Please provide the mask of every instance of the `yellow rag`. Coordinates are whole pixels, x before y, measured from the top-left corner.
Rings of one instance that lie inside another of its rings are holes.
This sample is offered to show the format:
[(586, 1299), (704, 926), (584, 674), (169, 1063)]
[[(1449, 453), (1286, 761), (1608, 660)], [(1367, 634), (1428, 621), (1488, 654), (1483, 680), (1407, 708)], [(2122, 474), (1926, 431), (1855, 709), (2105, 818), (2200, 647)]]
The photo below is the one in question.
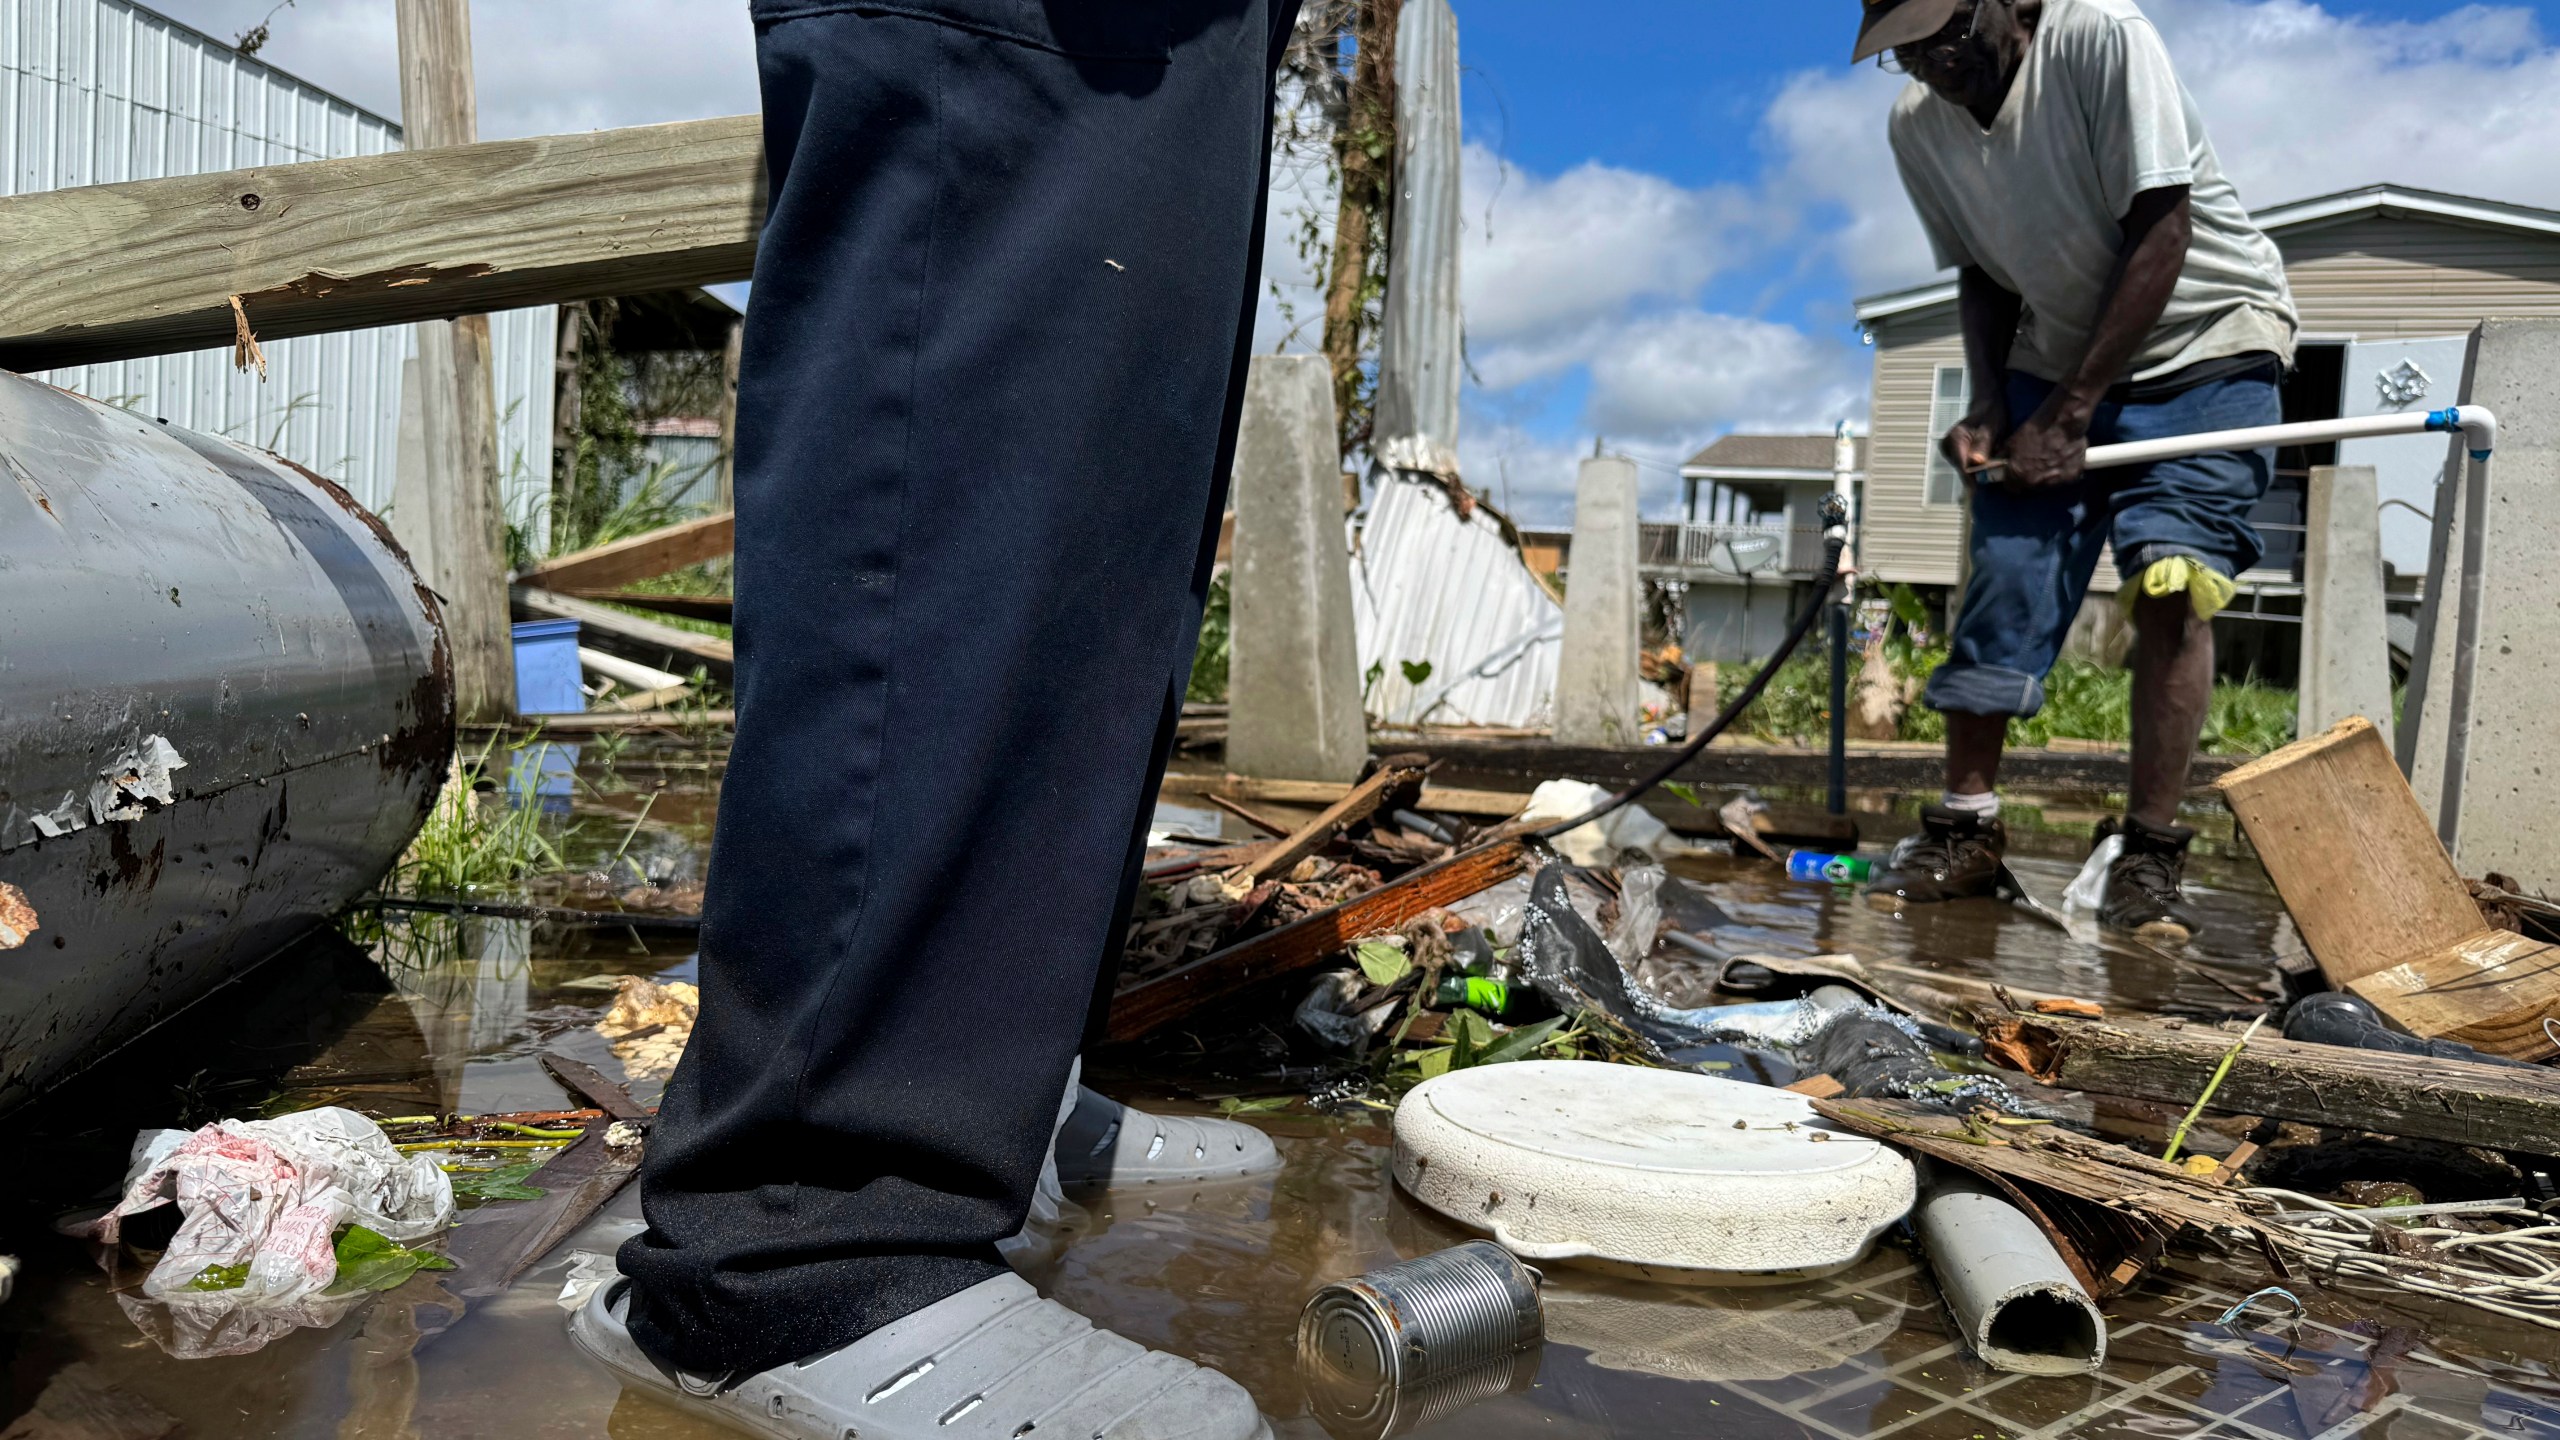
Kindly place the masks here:
[(2121, 591), (2120, 602), (2129, 616), (2139, 595), (2165, 596), (2185, 591), (2197, 619), (2209, 620), (2228, 606), (2236, 596), (2235, 581), (2189, 556), (2171, 556), (2158, 560), (2144, 569), (2134, 583)]

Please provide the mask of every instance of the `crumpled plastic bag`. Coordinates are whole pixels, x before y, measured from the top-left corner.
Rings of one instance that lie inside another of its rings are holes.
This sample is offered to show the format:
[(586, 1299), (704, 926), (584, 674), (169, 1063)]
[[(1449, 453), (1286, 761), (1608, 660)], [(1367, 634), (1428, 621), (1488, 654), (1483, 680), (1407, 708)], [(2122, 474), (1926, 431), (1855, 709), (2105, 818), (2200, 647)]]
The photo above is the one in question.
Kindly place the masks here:
[(2104, 908), (2109, 871), (2122, 852), (2124, 844), (2122, 835), (2110, 835), (2098, 843), (2083, 868), (2066, 889), (2064, 900), (2066, 910), (2096, 913)]
[[(1603, 818), (1568, 831), (1548, 842), (1561, 854), (1580, 865), (1594, 868), (1614, 864), (1622, 852), (1635, 849), (1658, 861), (1686, 854), (1689, 848), (1663, 822), (1638, 805), (1628, 805)], [(1523, 822), (1542, 824), (1570, 819), (1607, 800), (1613, 792), (1588, 782), (1558, 779), (1542, 783), (1532, 793), (1530, 804), (1518, 817)]]
[[(428, 1157), (397, 1152), (374, 1122), (348, 1109), (328, 1107), (262, 1121), (223, 1120), (193, 1131), (144, 1131), (136, 1141), (123, 1195), (108, 1214), (84, 1228), (87, 1236), (109, 1246), (119, 1242), (123, 1217), (176, 1202), (184, 1218), (162, 1257), (139, 1288), (152, 1299), (232, 1310), (290, 1306), (327, 1288), (338, 1276), (333, 1234), (342, 1224), (361, 1224), (400, 1244), (424, 1239), (451, 1223), (456, 1208), (449, 1178)], [(239, 1284), (206, 1289), (196, 1283), (208, 1270), (244, 1269)]]

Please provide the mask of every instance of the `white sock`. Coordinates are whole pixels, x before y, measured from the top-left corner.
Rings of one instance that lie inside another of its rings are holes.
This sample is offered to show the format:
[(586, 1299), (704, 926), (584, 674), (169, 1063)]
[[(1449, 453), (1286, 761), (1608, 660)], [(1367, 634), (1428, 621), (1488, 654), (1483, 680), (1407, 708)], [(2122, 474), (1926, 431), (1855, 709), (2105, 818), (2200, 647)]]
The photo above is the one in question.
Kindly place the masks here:
[(1949, 791), (1943, 795), (1942, 804), (1945, 808), (1978, 816), (1984, 819), (1997, 819), (2001, 808), (2001, 802), (1996, 792), (1965, 794)]

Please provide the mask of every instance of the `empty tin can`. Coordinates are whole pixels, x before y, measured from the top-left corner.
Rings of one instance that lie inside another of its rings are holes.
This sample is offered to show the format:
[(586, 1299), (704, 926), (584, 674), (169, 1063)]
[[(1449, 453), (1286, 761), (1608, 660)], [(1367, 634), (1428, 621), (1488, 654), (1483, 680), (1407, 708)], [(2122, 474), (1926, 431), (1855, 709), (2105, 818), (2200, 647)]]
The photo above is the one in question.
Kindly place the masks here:
[(1475, 1241), (1323, 1287), (1302, 1311), (1298, 1337), (1298, 1364), (1312, 1385), (1395, 1389), (1414, 1386), (1535, 1349), (1544, 1337), (1537, 1273), (1491, 1242)]

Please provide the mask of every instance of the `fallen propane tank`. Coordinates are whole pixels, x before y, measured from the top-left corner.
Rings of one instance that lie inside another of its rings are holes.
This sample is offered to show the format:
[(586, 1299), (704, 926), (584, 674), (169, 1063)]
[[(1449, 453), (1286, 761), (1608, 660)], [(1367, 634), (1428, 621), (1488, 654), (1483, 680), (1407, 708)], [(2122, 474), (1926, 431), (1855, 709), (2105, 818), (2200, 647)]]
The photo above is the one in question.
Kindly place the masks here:
[(0, 952), (0, 1112), (17, 1106), (325, 921), (385, 874), (423, 821), (449, 765), (454, 733), (451, 667), (437, 607), (385, 529), (336, 485), (271, 456), (0, 372), (0, 612), (9, 618), (0, 650)]

